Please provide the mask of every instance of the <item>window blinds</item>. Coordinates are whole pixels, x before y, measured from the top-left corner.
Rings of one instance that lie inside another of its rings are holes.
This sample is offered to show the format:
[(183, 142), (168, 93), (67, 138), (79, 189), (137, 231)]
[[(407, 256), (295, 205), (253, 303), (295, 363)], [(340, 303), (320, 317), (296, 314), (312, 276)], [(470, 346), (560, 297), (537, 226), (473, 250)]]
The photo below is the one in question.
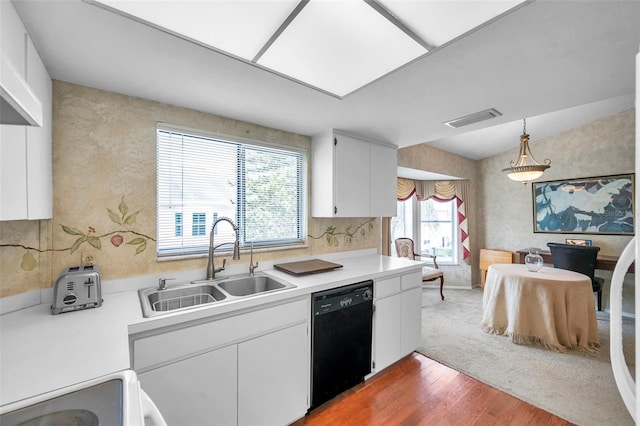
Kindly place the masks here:
[[(207, 252), (210, 232), (215, 219), (227, 216), (238, 225), (241, 246), (253, 243), (257, 246), (273, 246), (299, 244), (304, 241), (306, 225), (305, 193), (306, 189), (306, 153), (294, 148), (262, 144), (160, 126), (157, 131), (158, 179), (158, 256), (187, 254)], [(221, 221), (215, 228), (215, 245), (234, 241), (235, 235), (231, 225)], [(224, 246), (217, 249), (223, 252)]]

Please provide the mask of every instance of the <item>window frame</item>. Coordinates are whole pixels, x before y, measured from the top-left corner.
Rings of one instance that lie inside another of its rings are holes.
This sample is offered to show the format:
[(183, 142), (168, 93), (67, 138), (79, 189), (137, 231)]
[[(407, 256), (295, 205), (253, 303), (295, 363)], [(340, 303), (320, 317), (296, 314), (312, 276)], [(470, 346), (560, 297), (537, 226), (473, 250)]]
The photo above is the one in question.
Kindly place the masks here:
[(184, 231), (184, 213), (182, 212), (175, 212), (174, 215), (175, 237), (183, 237)]
[[(416, 201), (414, 210), (415, 214), (414, 225), (419, 238), (416, 242), (417, 249), (421, 253), (423, 252), (422, 243), (423, 242), (421, 229), (423, 223), (451, 223), (451, 231), (452, 253), (451, 260), (442, 260), (438, 259), (438, 263), (444, 265), (458, 265), (459, 263), (460, 239), (458, 230), (459, 226), (457, 218), (457, 206), (456, 199), (438, 201), (431, 199), (420, 201)], [(420, 203), (424, 202), (441, 203), (451, 203), (451, 221), (434, 220), (432, 221), (423, 221)]]
[[(176, 133), (192, 137), (209, 139), (225, 143), (237, 144), (257, 148), (262, 148), (279, 150), (299, 157), (298, 161), (297, 206), (297, 237), (284, 240), (276, 239), (268, 239), (253, 242), (256, 248), (288, 248), (303, 247), (307, 245), (307, 234), (309, 215), (309, 208), (308, 204), (309, 196), (308, 173), (310, 157), (310, 149), (303, 147), (281, 143), (251, 139), (238, 136), (179, 126), (158, 122), (156, 128), (156, 160), (160, 159), (160, 132)], [(190, 247), (182, 245), (178, 248), (160, 249), (161, 230), (160, 217), (161, 202), (160, 195), (160, 164), (158, 160), (156, 166), (157, 188), (157, 202), (156, 206), (157, 222), (157, 242), (156, 254), (158, 258), (199, 256), (208, 253), (209, 229), (205, 224), (205, 235), (207, 239), (207, 245), (201, 245)], [(239, 181), (235, 216), (231, 218), (240, 230), (239, 240), (241, 249), (249, 247), (251, 241), (247, 239), (244, 227), (245, 220), (242, 216), (246, 210), (245, 206), (239, 207), (246, 200), (245, 195), (239, 187), (244, 184)], [(181, 228), (183, 237), (188, 224), (185, 220), (185, 212), (183, 211)], [(231, 245), (224, 245), (216, 250), (222, 253), (232, 251)], [(208, 211), (205, 215), (205, 222), (209, 215), (215, 220), (217, 213)], [(219, 231), (216, 226), (216, 236)]]
[[(410, 204), (405, 206), (405, 219), (408, 215), (411, 223), (404, 226), (412, 232), (410, 236), (414, 241), (414, 248), (417, 253), (423, 253), (422, 242), (422, 233), (421, 203), (428, 200), (418, 201), (415, 195), (404, 201), (397, 200), (397, 204), (406, 203)], [(460, 254), (461, 247), (456, 198), (445, 202), (451, 203), (452, 207), (452, 258), (450, 261), (437, 259), (439, 265), (450, 265), (452, 266), (459, 265), (461, 255)], [(391, 246), (390, 253), (395, 253), (396, 257), (394, 239), (398, 237), (393, 235), (390, 242)], [(430, 200), (430, 202), (438, 203), (438, 201)], [(400, 207), (396, 210), (400, 211)]]
[(206, 236), (206, 212), (192, 212), (191, 230), (192, 228), (191, 236)]

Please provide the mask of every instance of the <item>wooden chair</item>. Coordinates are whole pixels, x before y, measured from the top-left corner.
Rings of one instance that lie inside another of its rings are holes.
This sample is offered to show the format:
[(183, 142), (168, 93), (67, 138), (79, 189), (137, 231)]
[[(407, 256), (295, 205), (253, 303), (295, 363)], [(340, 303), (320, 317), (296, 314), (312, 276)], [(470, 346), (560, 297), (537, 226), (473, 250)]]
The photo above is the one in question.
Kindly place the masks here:
[(440, 291), (441, 299), (444, 300), (443, 289), (444, 277), (443, 272), (438, 269), (436, 258), (438, 256), (427, 254), (421, 254), (415, 253), (414, 242), (411, 238), (399, 238), (395, 240), (395, 245), (398, 257), (405, 257), (414, 260), (419, 260), (419, 258), (426, 258), (433, 261), (434, 267), (426, 266), (422, 267), (422, 282), (427, 282), (437, 280), (435, 279), (440, 279)]
[(480, 252), (479, 267), (482, 273), (481, 283), (481, 287), (484, 288), (488, 268), (491, 264), (498, 263), (512, 263), (512, 252), (504, 250), (498, 249), (481, 249)]

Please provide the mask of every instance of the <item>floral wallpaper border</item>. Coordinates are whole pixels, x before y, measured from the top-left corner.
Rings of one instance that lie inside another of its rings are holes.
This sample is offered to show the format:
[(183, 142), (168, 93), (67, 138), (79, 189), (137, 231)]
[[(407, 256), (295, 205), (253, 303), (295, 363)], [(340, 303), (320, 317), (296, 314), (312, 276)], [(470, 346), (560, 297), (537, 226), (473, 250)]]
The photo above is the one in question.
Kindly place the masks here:
[[(111, 222), (116, 225), (116, 229), (108, 231), (100, 235), (96, 235), (96, 228), (92, 226), (88, 227), (87, 232), (83, 232), (75, 227), (68, 226), (63, 224), (59, 225), (66, 234), (77, 237), (73, 243), (68, 247), (57, 249), (41, 249), (20, 244), (1, 244), (0, 247), (14, 247), (23, 248), (27, 252), (23, 255), (20, 268), (25, 271), (30, 271), (36, 268), (38, 264), (33, 252), (41, 253), (50, 252), (63, 252), (67, 251), (71, 254), (77, 251), (82, 245), (86, 243), (94, 249), (102, 250), (103, 246), (102, 239), (106, 237), (111, 237), (109, 240), (114, 248), (118, 248), (123, 244), (136, 247), (135, 252), (135, 256), (146, 250), (148, 241), (156, 242), (154, 238), (139, 232), (134, 229), (137, 217), (141, 209), (129, 214), (129, 208), (125, 201), (124, 195), (122, 196), (117, 208), (117, 213), (110, 208), (106, 208), (109, 217)], [(125, 237), (128, 233), (134, 236), (129, 241), (125, 242)]]

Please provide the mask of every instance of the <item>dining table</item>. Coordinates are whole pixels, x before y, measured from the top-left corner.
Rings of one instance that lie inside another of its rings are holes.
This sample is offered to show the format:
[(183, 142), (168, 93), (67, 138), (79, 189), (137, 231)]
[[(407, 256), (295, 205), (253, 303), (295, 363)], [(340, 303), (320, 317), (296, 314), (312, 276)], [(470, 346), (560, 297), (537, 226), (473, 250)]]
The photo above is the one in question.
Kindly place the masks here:
[(572, 271), (544, 266), (537, 272), (530, 271), (524, 264), (491, 264), (488, 269), (483, 297), (482, 329), (487, 333), (504, 335), (509, 337), (513, 343), (522, 344), (537, 345), (559, 352), (566, 352), (573, 349), (588, 352), (596, 352), (600, 345), (594, 297), (589, 276)]

